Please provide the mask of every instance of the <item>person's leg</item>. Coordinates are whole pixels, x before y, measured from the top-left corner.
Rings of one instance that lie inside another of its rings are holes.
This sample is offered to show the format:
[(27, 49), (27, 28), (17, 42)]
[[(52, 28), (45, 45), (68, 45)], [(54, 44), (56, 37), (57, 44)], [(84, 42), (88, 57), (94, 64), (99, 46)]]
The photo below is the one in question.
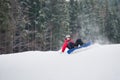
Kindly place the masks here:
[(69, 42), (67, 47), (69, 48), (67, 49), (70, 49), (74, 48), (74, 43), (70, 42)]
[(82, 40), (81, 39), (77, 39), (75, 43), (75, 46), (78, 47), (78, 45), (82, 46), (84, 44)]

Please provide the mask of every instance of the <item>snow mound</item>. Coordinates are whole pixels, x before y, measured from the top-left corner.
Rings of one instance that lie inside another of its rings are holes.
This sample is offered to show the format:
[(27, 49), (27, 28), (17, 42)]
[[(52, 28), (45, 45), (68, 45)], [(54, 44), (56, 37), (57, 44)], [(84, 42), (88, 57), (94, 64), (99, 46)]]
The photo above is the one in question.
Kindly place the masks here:
[(91, 46), (83, 49), (82, 49), (74, 54), (68, 55), (70, 54), (64, 53), (60, 53), (60, 51), (47, 51), (45, 52), (41, 51), (30, 51), (21, 53), (5, 55), (0, 55), (0, 80), (120, 80), (120, 44), (108, 45), (103, 45), (95, 44)]

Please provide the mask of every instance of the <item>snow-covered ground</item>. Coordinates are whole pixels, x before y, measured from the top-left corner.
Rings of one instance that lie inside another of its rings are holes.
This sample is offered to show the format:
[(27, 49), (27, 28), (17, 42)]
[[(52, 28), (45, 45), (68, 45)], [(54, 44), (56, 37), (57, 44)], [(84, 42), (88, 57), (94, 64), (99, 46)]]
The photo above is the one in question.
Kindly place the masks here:
[(32, 51), (14, 54), (4, 55), (0, 55), (0, 80), (120, 80), (120, 44), (108, 45), (103, 45), (95, 44), (85, 49), (82, 49), (74, 54), (61, 54), (60, 51), (48, 51), (44, 52), (38, 51)]

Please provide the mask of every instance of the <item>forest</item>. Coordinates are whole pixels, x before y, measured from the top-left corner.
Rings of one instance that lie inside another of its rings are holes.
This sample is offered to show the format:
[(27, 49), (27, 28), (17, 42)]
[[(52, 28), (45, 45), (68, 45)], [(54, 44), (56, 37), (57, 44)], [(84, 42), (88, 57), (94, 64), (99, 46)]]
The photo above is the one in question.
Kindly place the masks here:
[(55, 51), (60, 49), (63, 43), (66, 34), (70, 34), (74, 40), (78, 38), (81, 38), (84, 42), (91, 41), (95, 43), (106, 44), (119, 44), (120, 42), (120, 0), (0, 0), (0, 54), (4, 54), (21, 52), (26, 51), (48, 51), (50, 50)]

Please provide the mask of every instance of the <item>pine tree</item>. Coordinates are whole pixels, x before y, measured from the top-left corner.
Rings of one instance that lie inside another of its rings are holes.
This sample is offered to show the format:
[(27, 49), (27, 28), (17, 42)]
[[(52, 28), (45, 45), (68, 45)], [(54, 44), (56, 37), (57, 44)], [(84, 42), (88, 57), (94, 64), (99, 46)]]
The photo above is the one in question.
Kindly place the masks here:
[[(120, 3), (116, 0), (114, 1), (115, 0), (112, 1), (107, 4), (107, 9), (106, 7), (107, 11), (106, 9), (106, 15), (105, 24), (106, 22), (105, 26), (105, 30), (106, 32), (105, 33), (108, 38), (110, 42), (114, 43), (118, 43), (120, 41), (118, 39), (120, 38), (119, 33), (120, 35), (119, 30), (119, 26), (120, 26), (118, 21), (119, 21), (120, 18), (118, 17), (117, 13), (119, 13), (118, 10), (115, 10), (119, 8), (117, 6), (119, 5), (116, 3)], [(105, 1), (108, 2), (107, 0)]]
[(13, 27), (11, 24), (10, 21), (11, 20), (10, 17), (10, 6), (11, 8), (9, 0), (0, 0), (0, 54), (3, 53), (1, 54), (6, 53), (10, 53), (12, 49), (11, 43), (12, 35), (11, 36)]
[(70, 26), (69, 26), (72, 34), (75, 34), (78, 28), (80, 28), (79, 21), (78, 23), (79, 10), (79, 1), (77, 0), (70, 0), (69, 4), (69, 8), (70, 22)]
[(69, 17), (68, 8), (67, 4), (65, 0), (51, 0), (51, 13), (52, 11), (51, 16), (52, 14), (51, 18), (52, 30), (52, 47), (53, 45), (52, 50), (56, 50), (60, 48), (61, 44), (61, 41), (63, 37), (66, 33), (69, 33), (69, 27), (68, 29), (69, 24), (68, 20), (69, 22)]

